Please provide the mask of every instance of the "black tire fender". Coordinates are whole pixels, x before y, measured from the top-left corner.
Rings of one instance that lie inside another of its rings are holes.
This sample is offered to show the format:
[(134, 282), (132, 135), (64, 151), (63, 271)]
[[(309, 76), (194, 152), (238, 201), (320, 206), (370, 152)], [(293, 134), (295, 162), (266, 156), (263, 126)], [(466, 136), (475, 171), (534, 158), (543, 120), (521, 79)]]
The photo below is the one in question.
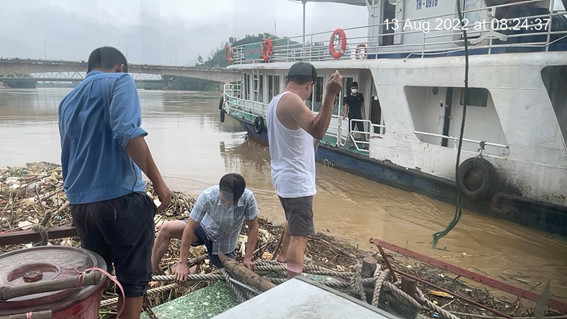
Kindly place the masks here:
[(498, 177), (496, 171), (491, 163), (480, 157), (474, 157), (463, 161), (457, 170), (457, 185), (464, 196), (473, 200), (485, 199), (490, 197), (498, 181)]
[(266, 128), (265, 123), (265, 121), (263, 117), (259, 116), (260, 117), (256, 117), (254, 121), (254, 131), (256, 134), (260, 134), (263, 133)]
[(224, 101), (224, 96), (221, 96), (219, 103), (220, 117), (220, 122), (223, 123), (225, 119), (225, 111), (223, 107)]

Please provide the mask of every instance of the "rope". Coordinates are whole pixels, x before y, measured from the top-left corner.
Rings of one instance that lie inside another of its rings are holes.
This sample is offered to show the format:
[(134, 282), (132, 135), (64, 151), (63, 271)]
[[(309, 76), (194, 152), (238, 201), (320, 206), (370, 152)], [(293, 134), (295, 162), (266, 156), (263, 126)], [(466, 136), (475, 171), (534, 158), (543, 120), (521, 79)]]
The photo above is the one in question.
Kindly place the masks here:
[(385, 300), (392, 304), (399, 306), (409, 313), (415, 316), (420, 310), (424, 309), (424, 305), (436, 312), (443, 318), (448, 319), (459, 319), (449, 312), (431, 302), (425, 298), (421, 290), (417, 289), (417, 298), (422, 302), (420, 302), (413, 297), (403, 291), (395, 284), (387, 280), (390, 274), (390, 270), (381, 271), (378, 267), (373, 275), (373, 279), (375, 282), (374, 292), (372, 302), (372, 306), (378, 307), (380, 295), (382, 289), (391, 293), (382, 295)]
[(222, 270), (221, 268), (221, 272), (229, 286), (231, 287), (240, 303), (242, 303), (246, 301), (247, 300), (244, 296), (241, 290), (236, 287), (230, 280), (230, 277), (227, 271), (223, 268)]
[[(460, 219), (462, 214), (462, 192), (458, 186), (459, 184), (458, 168), (460, 160), (465, 123), (468, 99), (468, 82), (469, 60), (468, 40), (466, 28), (462, 28), (463, 36), (465, 63), (464, 94), (463, 111), (457, 151), (456, 166), (455, 170), (456, 174), (455, 182), (457, 186), (456, 208), (454, 217), (450, 224), (442, 231), (434, 233), (433, 236), (432, 247), (436, 248), (438, 241), (452, 230), (456, 226)], [(461, 2), (457, 0), (457, 6), (460, 23), (464, 21), (461, 6)]]
[[(150, 289), (147, 292), (147, 294), (152, 294), (166, 291), (179, 287), (180, 285), (176, 283), (168, 285)], [(101, 307), (113, 305), (117, 303), (119, 298), (115, 297), (117, 298), (112, 298), (104, 300), (101, 301), (100, 306)]]
[(390, 272), (388, 269), (384, 271), (381, 271), (379, 267), (377, 267), (374, 273), (373, 278), (375, 282), (374, 292), (373, 293), (372, 306), (378, 307), (378, 303), (380, 295), (381, 288), (384, 282), (388, 276), (389, 276)]
[[(187, 280), (190, 281), (205, 280), (203, 281), (216, 280), (221, 280), (224, 278), (221, 274), (217, 273), (212, 273), (208, 274), (190, 274), (187, 276)], [(152, 277), (152, 281), (171, 281), (175, 280), (175, 276), (173, 275), (155, 275), (153, 276)]]
[(351, 280), (351, 286), (355, 293), (357, 293), (362, 301), (366, 302), (366, 293), (365, 293), (362, 281), (361, 272), (361, 264), (357, 263), (354, 268), (355, 272), (354, 275)]
[[(351, 278), (353, 274), (352, 273), (344, 272), (333, 271), (316, 265), (305, 265), (302, 272), (307, 273), (321, 275), (325, 275), (334, 276), (342, 278)], [(287, 271), (284, 263), (282, 263), (271, 261), (267, 263), (256, 261), (256, 271), (275, 271), (273, 272)]]

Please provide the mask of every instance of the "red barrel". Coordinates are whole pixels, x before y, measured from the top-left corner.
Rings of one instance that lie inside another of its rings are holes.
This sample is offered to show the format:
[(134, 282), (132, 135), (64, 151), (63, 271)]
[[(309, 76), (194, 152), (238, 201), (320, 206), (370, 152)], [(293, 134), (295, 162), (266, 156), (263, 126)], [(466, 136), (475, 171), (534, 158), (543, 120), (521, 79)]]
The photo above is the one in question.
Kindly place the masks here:
[(24, 288), (29, 288), (32, 282), (34, 287), (43, 286), (42, 288), (63, 282), (73, 282), (73, 287), (64, 289), (54, 288), (49, 291), (20, 296), (4, 300), (0, 297), (0, 316), (33, 313), (45, 311), (51, 311), (53, 319), (97, 319), (102, 293), (107, 278), (103, 275), (92, 285), (81, 286), (72, 279), (88, 268), (96, 267), (106, 270), (106, 265), (103, 259), (97, 254), (81, 248), (57, 246), (45, 246), (13, 251), (0, 255), (0, 289), (20, 290)]

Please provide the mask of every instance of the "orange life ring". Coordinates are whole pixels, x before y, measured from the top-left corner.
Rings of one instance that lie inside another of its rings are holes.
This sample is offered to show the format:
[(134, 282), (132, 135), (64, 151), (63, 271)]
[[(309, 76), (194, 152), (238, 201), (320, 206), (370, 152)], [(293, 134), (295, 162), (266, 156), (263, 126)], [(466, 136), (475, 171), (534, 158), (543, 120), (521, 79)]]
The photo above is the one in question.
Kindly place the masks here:
[(233, 51), (230, 45), (227, 45), (225, 49), (225, 55), (227, 60), (231, 65), (233, 61)]
[[(331, 56), (335, 59), (339, 59), (344, 53), (346, 48), (346, 37), (345, 33), (342, 29), (338, 28), (332, 33), (329, 44), (329, 52)], [(341, 42), (340, 45), (340, 49), (337, 51), (334, 46), (335, 41), (337, 36), (338, 36)]]
[(263, 60), (267, 62), (271, 58), (273, 51), (272, 52), (273, 48), (272, 42), (270, 38), (266, 38), (262, 45), (262, 56)]
[(357, 59), (366, 59), (367, 57), (367, 52), (368, 50), (366, 44), (362, 43), (362, 44), (357, 45), (356, 52), (355, 50), (355, 55)]

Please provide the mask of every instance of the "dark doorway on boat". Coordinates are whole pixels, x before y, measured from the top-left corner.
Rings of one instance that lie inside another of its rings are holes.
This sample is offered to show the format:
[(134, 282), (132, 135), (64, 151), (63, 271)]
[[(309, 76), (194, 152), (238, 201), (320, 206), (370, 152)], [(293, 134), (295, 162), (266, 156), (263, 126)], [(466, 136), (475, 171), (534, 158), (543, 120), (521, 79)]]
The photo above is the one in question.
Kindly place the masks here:
[[(395, 14), (395, 10), (396, 6), (389, 3), (389, 1), (383, 0), (382, 3), (382, 24), (385, 21), (391, 21), (396, 18)], [(391, 26), (387, 27), (386, 25), (382, 25), (380, 29), (380, 34), (384, 35), (380, 39), (382, 45), (390, 45), (394, 44), (394, 30)]]
[(379, 98), (377, 94), (376, 87), (373, 79), (372, 78), (371, 88), (370, 111), (370, 120), (372, 124), (373, 129), (373, 133), (380, 134), (385, 134), (385, 128), (382, 122), (382, 115), (380, 103)]
[(567, 66), (550, 66), (542, 69), (541, 74), (543, 82), (546, 88), (562, 134), (564, 139), (564, 142), (567, 143)]

